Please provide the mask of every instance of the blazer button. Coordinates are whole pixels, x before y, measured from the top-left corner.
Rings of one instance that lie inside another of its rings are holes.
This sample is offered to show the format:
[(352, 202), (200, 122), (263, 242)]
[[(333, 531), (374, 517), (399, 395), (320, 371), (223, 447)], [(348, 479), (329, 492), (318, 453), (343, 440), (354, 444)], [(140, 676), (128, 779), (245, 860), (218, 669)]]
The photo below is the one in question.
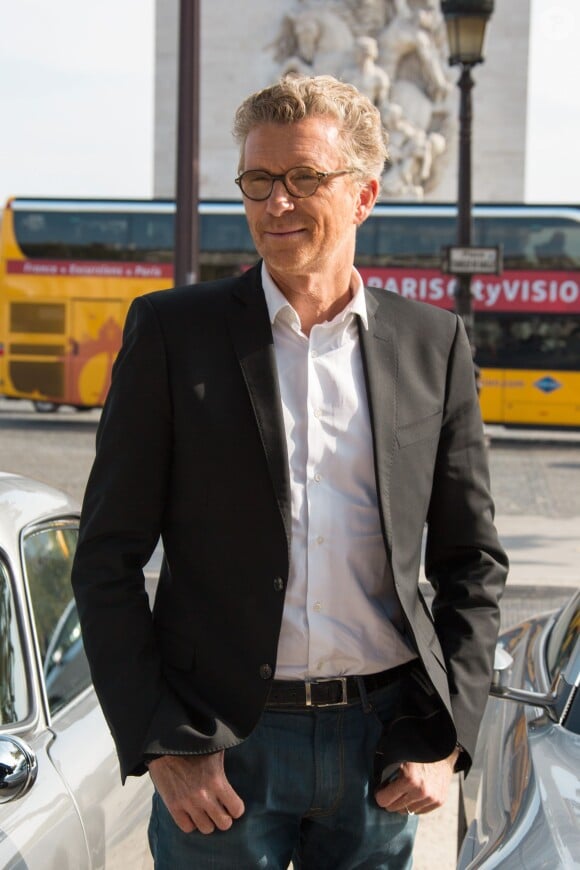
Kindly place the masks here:
[(274, 587), (275, 591), (279, 592), (283, 590), (284, 588), (284, 582), (282, 578), (277, 576), (274, 580)]
[(273, 674), (271, 666), (267, 664), (262, 664), (259, 669), (260, 677), (264, 680), (272, 679), (271, 678)]

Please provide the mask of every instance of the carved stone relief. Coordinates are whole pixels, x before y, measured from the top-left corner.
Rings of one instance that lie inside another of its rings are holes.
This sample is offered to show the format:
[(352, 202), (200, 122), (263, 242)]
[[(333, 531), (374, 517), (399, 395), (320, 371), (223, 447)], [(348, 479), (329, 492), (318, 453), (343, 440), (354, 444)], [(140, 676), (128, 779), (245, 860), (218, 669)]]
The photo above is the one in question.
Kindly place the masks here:
[(454, 129), (454, 114), (450, 96), (452, 84), (448, 66), (445, 27), (438, 0), (296, 0), (296, 9), (283, 17), (276, 40), (271, 46), (280, 75), (296, 72), (310, 75), (331, 74), (353, 84), (370, 98), (380, 111), (384, 126), (389, 135), (390, 163), (382, 178), (382, 198), (419, 199), (436, 188), (447, 157), (449, 139)]

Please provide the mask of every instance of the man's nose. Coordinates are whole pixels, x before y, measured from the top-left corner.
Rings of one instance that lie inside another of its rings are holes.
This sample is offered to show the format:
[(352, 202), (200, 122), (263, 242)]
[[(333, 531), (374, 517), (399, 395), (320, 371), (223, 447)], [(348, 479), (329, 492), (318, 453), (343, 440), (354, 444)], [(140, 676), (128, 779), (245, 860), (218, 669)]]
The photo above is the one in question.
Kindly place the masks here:
[(272, 214), (279, 215), (287, 211), (293, 210), (295, 206), (293, 199), (287, 190), (282, 180), (278, 179), (274, 180), (272, 190), (267, 201), (267, 210)]

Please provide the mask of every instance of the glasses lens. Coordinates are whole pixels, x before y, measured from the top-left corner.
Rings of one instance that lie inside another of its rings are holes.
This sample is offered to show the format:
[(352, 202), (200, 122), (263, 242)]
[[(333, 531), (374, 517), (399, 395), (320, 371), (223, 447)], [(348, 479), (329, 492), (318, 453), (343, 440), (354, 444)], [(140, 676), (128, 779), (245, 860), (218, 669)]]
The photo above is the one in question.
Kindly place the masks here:
[(240, 184), (242, 191), (248, 198), (258, 200), (267, 199), (271, 193), (272, 187), (272, 178), (268, 173), (258, 170), (249, 170), (241, 175), (240, 180)]
[(298, 167), (289, 171), (286, 175), (286, 187), (291, 194), (298, 197), (304, 197), (311, 196), (317, 189), (320, 183), (318, 175), (315, 171), (306, 167)]

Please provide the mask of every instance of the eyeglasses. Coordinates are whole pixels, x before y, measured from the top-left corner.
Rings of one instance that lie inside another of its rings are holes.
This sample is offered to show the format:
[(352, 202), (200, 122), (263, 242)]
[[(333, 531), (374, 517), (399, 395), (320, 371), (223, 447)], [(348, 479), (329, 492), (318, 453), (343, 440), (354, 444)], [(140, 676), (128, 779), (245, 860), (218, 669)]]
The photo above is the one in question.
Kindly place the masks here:
[(343, 169), (327, 172), (318, 171), (310, 167), (295, 167), (280, 175), (275, 175), (263, 170), (256, 169), (243, 172), (235, 179), (235, 183), (239, 186), (244, 196), (253, 201), (263, 201), (269, 198), (272, 193), (275, 181), (281, 181), (289, 195), (296, 198), (304, 198), (312, 196), (324, 180), (331, 177), (355, 172), (356, 170), (352, 168)]

